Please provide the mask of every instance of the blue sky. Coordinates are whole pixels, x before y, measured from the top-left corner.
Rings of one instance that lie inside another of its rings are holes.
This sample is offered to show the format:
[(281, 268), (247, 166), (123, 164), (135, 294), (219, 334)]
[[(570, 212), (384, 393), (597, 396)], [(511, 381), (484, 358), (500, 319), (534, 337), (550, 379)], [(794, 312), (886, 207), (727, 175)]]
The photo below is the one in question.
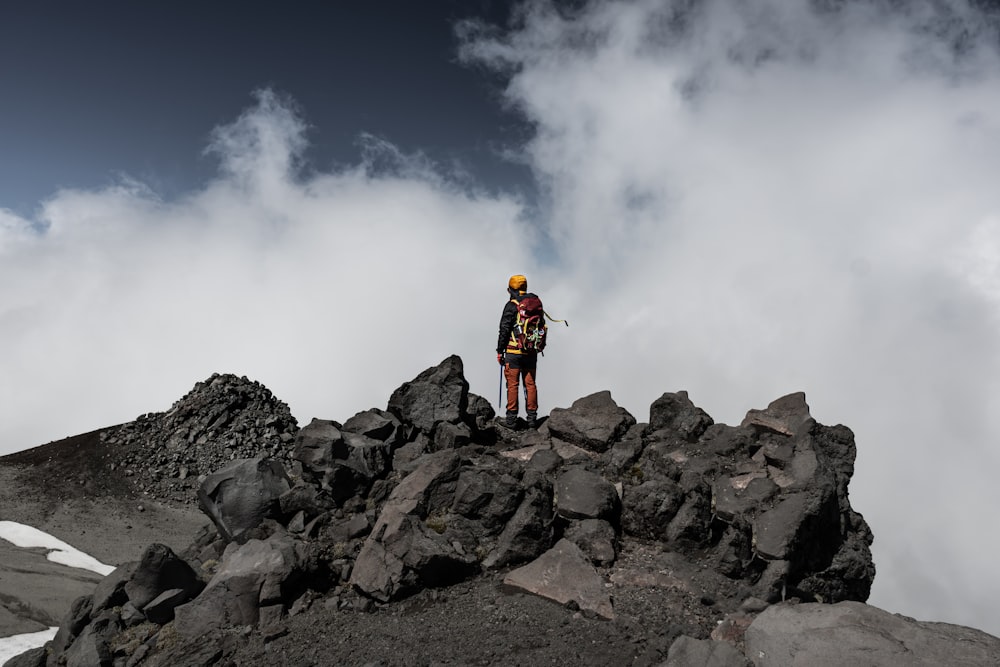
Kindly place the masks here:
[(0, 9), (0, 88), (4, 101), (0, 116), (0, 199), (5, 207), (27, 215), (57, 187), (97, 187), (123, 172), (156, 186), (158, 192), (173, 195), (198, 187), (215, 171), (216, 162), (202, 154), (210, 129), (229, 120), (248, 103), (250, 91), (269, 86), (295, 99), (309, 127), (308, 161), (318, 169), (358, 160), (358, 137), (363, 131), (389, 140), (404, 150), (422, 150), (441, 162), (458, 161), (481, 181), (499, 187), (531, 187), (528, 171), (498, 154), (525, 134), (523, 119), (499, 106), (500, 79), (457, 62), (454, 23), (471, 17), (501, 23), (506, 17), (505, 3), (435, 0), (426, 3), (400, 2), (299, 3), (295, 11), (271, 2), (223, 3), (166, 2), (14, 3)]
[(269, 386), (303, 423), (314, 417), (342, 420), (385, 401), (396, 386), (453, 353), (461, 354), (473, 391), (494, 400), (499, 381), (492, 348), (508, 275), (524, 272), (552, 314), (573, 324), (553, 331), (538, 377), (542, 413), (605, 388), (641, 421), (664, 391), (684, 390), (719, 422), (732, 423), (783, 394), (804, 390), (819, 422), (851, 426), (859, 448), (851, 501), (873, 526), (878, 573), (871, 603), (921, 619), (957, 622), (1000, 634), (993, 488), (998, 455), (1000, 267), (1000, 63), (996, 12), (962, 0), (801, 4), (766, 0), (695, 3), (631, 0), (575, 3), (572, 11), (534, 2), (506, 17), (500, 3), (338, 4), (335, 11), (302, 5), (297, 16), (243, 4), (209, 10), (175, 2), (155, 9), (106, 4), (82, 17), (54, 4), (0, 10), (0, 404), (0, 451), (12, 451), (163, 410), (214, 371), (244, 374)]

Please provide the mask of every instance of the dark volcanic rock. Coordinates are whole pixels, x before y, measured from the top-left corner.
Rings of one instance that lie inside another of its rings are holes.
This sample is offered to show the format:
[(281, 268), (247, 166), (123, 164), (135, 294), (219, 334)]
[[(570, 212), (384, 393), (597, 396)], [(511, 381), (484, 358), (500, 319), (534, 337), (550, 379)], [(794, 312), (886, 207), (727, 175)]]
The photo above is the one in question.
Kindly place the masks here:
[(291, 537), (278, 534), (264, 540), (252, 539), (241, 545), (232, 544), (228, 547), (218, 570), (200, 595), (192, 601), (175, 609), (177, 631), (185, 637), (194, 638), (221, 628), (239, 625), (256, 625), (260, 616), (260, 608), (285, 603), (301, 574), (301, 558)]
[(664, 395), (653, 404), (640, 458), (623, 475), (623, 528), (626, 534), (667, 542), (677, 549), (704, 554), (719, 573), (751, 583), (756, 596), (774, 601), (787, 594), (830, 602), (847, 599), (866, 600), (874, 574), (870, 551), (871, 533), (863, 518), (850, 507), (846, 487), (853, 470), (855, 447), (849, 428), (820, 426), (811, 418), (801, 393), (778, 399), (765, 411), (752, 411), (742, 427), (716, 425), (682, 393)]
[[(275, 459), (238, 460), (205, 478), (200, 496), (220, 535), (208, 527), (179, 558), (154, 545), (141, 562), (120, 567), (73, 607), (51, 645), (50, 664), (183, 665), (288, 663), (293, 664), (429, 664), (442, 661), (482, 664), (690, 664), (743, 667), (744, 633), (761, 647), (744, 654), (756, 662), (761, 651), (779, 655), (794, 641), (780, 634), (800, 620), (766, 616), (768, 605), (784, 597), (829, 602), (866, 599), (873, 579), (870, 529), (848, 500), (856, 448), (850, 429), (816, 424), (802, 394), (789, 395), (750, 413), (740, 427), (716, 424), (682, 392), (664, 394), (651, 405), (649, 423), (640, 425), (604, 391), (581, 399), (528, 432), (494, 428), (489, 402), (469, 394), (460, 359), (452, 356), (394, 391), (386, 411), (371, 409), (341, 422), (315, 419), (299, 432), (280, 431), (278, 457), (295, 456), (287, 470)], [(257, 411), (251, 428), (239, 408), (242, 383), (218, 375), (181, 407), (144, 425), (201, 424), (191, 446), (213, 448), (210, 434), (271, 428)], [(436, 626), (399, 631), (408, 623), (420, 623), (435, 606), (464, 616), (436, 622), (450, 632), (441, 640)], [(530, 618), (516, 610), (538, 609), (536, 595), (559, 603)], [(970, 633), (969, 651), (990, 644)], [(501, 596), (501, 587), (533, 594)], [(494, 570), (525, 564), (504, 576)], [(225, 462), (243, 450), (227, 448)], [(451, 627), (476, 627), (454, 636)]]
[(695, 639), (687, 636), (681, 636), (670, 647), (666, 662), (663, 667), (752, 667), (752, 663), (732, 645), (721, 641)]
[(402, 385), (393, 392), (388, 403), (388, 411), (394, 414), (403, 422), (414, 426), (426, 435), (431, 436), (440, 423), (460, 424), (466, 412), (468, 404), (468, 383), (464, 376), (462, 360), (457, 356), (452, 355), (437, 366), (424, 371), (413, 380)]
[(602, 519), (617, 525), (620, 519), (620, 500), (617, 492), (613, 485), (599, 474), (578, 467), (574, 467), (565, 471), (557, 480), (555, 488), (557, 514), (568, 519)]
[(190, 566), (176, 555), (169, 547), (161, 544), (152, 544), (146, 549), (132, 575), (124, 586), (124, 590), (130, 602), (138, 609), (142, 609), (164, 592), (170, 590), (181, 590), (181, 596), (189, 599), (195, 596), (204, 586)]
[(834, 605), (812, 604), (789, 605), (783, 604), (771, 606), (760, 614), (747, 629), (745, 637), (747, 655), (765, 657), (759, 664), (778, 665), (802, 664), (814, 667), (834, 667), (851, 664), (891, 667), (902, 665), (934, 667), (942, 665), (995, 665), (1000, 655), (1000, 638), (970, 628), (942, 623), (920, 622), (857, 602), (845, 601)]
[(583, 519), (585, 520), (572, 522), (565, 532), (564, 537), (578, 546), (596, 566), (608, 566), (614, 562), (617, 556), (617, 535), (614, 527), (607, 521), (600, 519)]
[(695, 406), (690, 400), (686, 391), (674, 393), (665, 393), (651, 405), (648, 432), (653, 433), (666, 431), (672, 436), (687, 442), (696, 442), (714, 422), (710, 416), (703, 410)]
[(615, 403), (607, 390), (576, 400), (569, 409), (553, 408), (546, 423), (549, 431), (553, 437), (594, 452), (604, 452), (623, 436), (636, 421), (634, 417)]
[(637, 486), (626, 488), (624, 493), (623, 528), (629, 534), (649, 539), (666, 540), (670, 523), (682, 506), (684, 497), (682, 490), (678, 484), (669, 479), (649, 480)]
[(271, 458), (289, 463), (291, 459), (291, 444), (298, 429), (297, 423), (286, 404), (278, 399), (262, 384), (229, 374), (215, 374), (198, 384), (166, 412), (146, 414), (129, 423), (102, 432), (101, 437), (106, 444), (120, 450), (119, 468), (137, 489), (162, 500), (193, 502), (198, 478), (237, 458)]
[(227, 540), (242, 542), (246, 533), (256, 527), (266, 518), (280, 517), (281, 510), (279, 498), (290, 489), (290, 482), (280, 463), (261, 459), (247, 459), (235, 461), (206, 477), (198, 492), (199, 506), (212, 520), (221, 535)]
[(770, 403), (765, 410), (750, 409), (740, 426), (753, 426), (774, 431), (785, 436), (794, 436), (802, 426), (812, 419), (808, 408), (803, 391), (784, 396)]
[(293, 458), (302, 463), (304, 472), (318, 479), (332, 466), (335, 460), (345, 460), (348, 455), (348, 447), (344, 440), (338, 423), (331, 420), (314, 419), (296, 434), (294, 441)]
[(553, 491), (551, 483), (543, 477), (538, 477), (529, 482), (527, 475), (524, 481), (526, 486), (521, 503), (498, 537), (495, 546), (483, 562), (483, 566), (487, 568), (501, 567), (533, 559), (549, 548), (553, 537)]
[[(419, 466), (396, 486), (386, 503), (379, 518), (356, 561), (351, 576), (351, 584), (368, 595), (384, 601), (406, 593), (420, 581), (421, 573), (417, 568), (430, 565), (433, 569), (440, 563), (451, 563), (449, 556), (463, 557), (452, 548), (438, 541), (425, 528), (421, 520), (429, 515), (431, 508), (444, 505), (444, 500), (452, 497), (460, 463), (459, 456), (448, 450), (423, 457)], [(459, 569), (465, 570), (470, 563), (459, 562)]]
[(562, 604), (573, 603), (581, 609), (609, 619), (614, 618), (612, 603), (603, 580), (588, 560), (587, 556), (573, 543), (565, 539), (559, 541), (554, 547), (532, 562), (509, 573), (504, 579), (504, 585), (509, 588), (545, 597)]

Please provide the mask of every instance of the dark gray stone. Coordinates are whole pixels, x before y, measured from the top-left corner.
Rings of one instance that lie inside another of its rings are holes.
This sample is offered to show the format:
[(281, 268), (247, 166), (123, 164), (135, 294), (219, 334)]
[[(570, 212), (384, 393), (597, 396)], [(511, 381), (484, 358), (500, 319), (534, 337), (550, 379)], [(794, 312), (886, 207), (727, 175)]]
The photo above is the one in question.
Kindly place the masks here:
[(124, 589), (129, 601), (138, 609), (142, 609), (166, 590), (181, 589), (189, 600), (199, 593), (204, 586), (192, 568), (166, 545), (154, 543), (146, 548), (130, 580), (125, 584)]
[(517, 509), (522, 499), (522, 490), (518, 480), (502, 470), (484, 470), (468, 469), (461, 472), (456, 482), (454, 498), (451, 509), (456, 513), (471, 519), (479, 519), (488, 533), (494, 533), (500, 531)]
[(428, 436), (433, 434), (435, 427), (442, 422), (454, 424), (461, 423), (466, 414), (468, 402), (468, 383), (465, 378), (462, 360), (457, 356), (453, 355), (444, 360), (438, 366), (427, 369), (410, 382), (405, 383), (394, 391), (388, 402), (388, 410), (404, 423), (411, 424)]
[(391, 446), (395, 446), (401, 438), (399, 419), (389, 413), (375, 408), (359, 413), (344, 422), (342, 431), (364, 436), (371, 439), (388, 443)]
[(458, 549), (440, 533), (416, 515), (393, 512), (387, 515), (384, 510), (372, 534), (365, 543), (352, 571), (351, 582), (357, 589), (374, 598), (383, 602), (402, 597), (422, 587), (440, 586), (457, 582), (479, 570), (474, 555)]
[(683, 503), (677, 513), (667, 526), (666, 541), (674, 546), (681, 541), (686, 541), (695, 546), (701, 545), (710, 539), (711, 508), (708, 495), (700, 492), (693, 492), (686, 495)]
[(447, 449), (456, 449), (462, 447), (471, 443), (473, 435), (469, 426), (465, 424), (455, 424), (444, 422), (437, 425), (432, 440), (432, 449), (436, 450)]
[(811, 504), (810, 498), (804, 493), (784, 497), (774, 508), (762, 513), (755, 523), (754, 530), (756, 549), (759, 554), (769, 560), (786, 560), (795, 545)]
[(94, 611), (92, 596), (82, 596), (75, 600), (66, 614), (52, 642), (53, 655), (61, 656), (68, 649), (75, 639), (91, 620), (91, 615)]
[(666, 661), (661, 667), (752, 667), (753, 663), (749, 660), (733, 646), (725, 642), (707, 639), (701, 640), (682, 635), (671, 644)]
[(335, 421), (314, 419), (307, 425), (299, 430), (295, 438), (293, 459), (300, 461), (306, 471), (321, 475), (331, 464), (334, 460), (346, 458), (348, 453), (346, 444), (343, 439), (339, 424)]
[(63, 655), (66, 667), (112, 667), (112, 655), (106, 641), (94, 630), (88, 626)]
[(292, 604), (294, 595), (296, 579), (301, 575), (301, 561), (292, 539), (286, 535), (275, 535), (265, 540), (250, 539), (242, 545), (230, 544), (217, 571), (200, 595), (192, 601), (175, 608), (175, 627), (182, 636), (192, 639), (221, 628), (242, 625), (256, 625), (259, 619), (259, 607), (285, 602)]
[(127, 627), (133, 627), (147, 620), (144, 614), (139, 610), (130, 602), (126, 602), (121, 608), (121, 615), (122, 623)]
[(526, 469), (534, 470), (543, 474), (550, 474), (555, 472), (563, 465), (563, 459), (554, 449), (544, 448), (536, 451), (532, 454), (526, 465)]
[(92, 596), (93, 602), (93, 608), (95, 612), (121, 605), (127, 601), (128, 597), (125, 591), (125, 586), (132, 578), (139, 563), (133, 562), (118, 567), (111, 573), (102, 579), (96, 587)]
[(563, 539), (533, 562), (512, 571), (504, 579), (504, 586), (509, 589), (529, 593), (553, 600), (561, 604), (574, 603), (583, 611), (590, 612), (607, 619), (614, 619), (614, 612), (611, 600), (603, 580), (580, 549), (569, 540)]
[[(699, 438), (714, 422), (706, 412), (692, 403), (686, 391), (681, 391), (676, 393), (665, 393), (651, 404), (648, 432), (653, 433), (665, 431), (683, 441), (696, 442)], [(661, 434), (660, 439), (667, 437)]]
[(110, 667), (112, 663), (112, 655), (109, 645), (109, 640), (122, 630), (119, 616), (111, 610), (105, 610), (91, 620), (62, 656), (65, 662), (66, 667)]
[(609, 449), (617, 440), (621, 439), (636, 420), (627, 410), (618, 406), (612, 398), (609, 391), (602, 391), (577, 400), (568, 409), (556, 408), (551, 411), (546, 424), (552, 437), (594, 452), (603, 452)]
[(646, 481), (635, 487), (625, 487), (623, 501), (623, 517), (622, 524), (625, 532), (632, 535), (649, 539), (662, 540), (667, 539), (669, 526), (684, 503), (684, 494), (677, 483), (668, 479)]
[(256, 527), (266, 518), (281, 518), (280, 497), (292, 487), (282, 465), (276, 461), (255, 458), (251, 459), (238, 459), (208, 476), (202, 483), (198, 493), (199, 506), (212, 520), (221, 535), (228, 541), (234, 540), (240, 542), (246, 533)]
[(470, 422), (470, 425), (477, 434), (489, 433), (493, 431), (493, 421), (496, 415), (494, 409), (489, 401), (483, 397), (470, 392), (468, 395), (468, 402), (467, 411)]
[(614, 527), (605, 520), (597, 519), (586, 519), (572, 522), (565, 532), (564, 537), (577, 545), (593, 564), (600, 566), (607, 566), (614, 562), (617, 556), (617, 536)]
[(468, 558), (440, 539), (440, 535), (426, 528), (423, 520), (433, 508), (448, 508), (452, 503), (461, 460), (451, 449), (421, 457), (419, 465), (393, 489), (371, 533), (366, 540), (355, 562), (349, 581), (355, 588), (369, 596), (385, 601), (404, 595), (428, 577), (433, 580), (441, 575), (440, 569), (445, 565), (455, 565), (460, 572), (466, 572), (471, 564)]
[(551, 546), (553, 531), (552, 523), (553, 517), (552, 488), (547, 482), (541, 481), (537, 485), (529, 486), (525, 491), (521, 503), (497, 539), (496, 545), (483, 562), (485, 568), (497, 568), (524, 562), (537, 557)]
[(619, 526), (621, 506), (618, 494), (614, 486), (600, 475), (581, 468), (575, 467), (567, 470), (558, 477), (555, 487), (556, 508), (557, 514), (568, 519), (603, 519)]
[(793, 436), (804, 426), (808, 428), (811, 424), (811, 416), (805, 395), (802, 391), (781, 397), (770, 403), (765, 410), (750, 409), (740, 426), (751, 426), (772, 431), (784, 435)]
[(809, 665), (813, 667), (837, 667), (850, 664), (884, 667), (903, 665), (926, 667), (946, 665), (995, 665), (1000, 654), (1000, 639), (971, 628), (941, 623), (921, 622), (854, 601), (846, 601), (835, 604), (776, 604), (760, 613), (745, 632), (746, 654), (760, 659), (758, 664), (777, 665)]
[(178, 588), (165, 591), (154, 599), (142, 609), (146, 619), (153, 623), (163, 625), (174, 619), (174, 609), (178, 606), (190, 600), (190, 595), (183, 589)]
[(383, 477), (390, 469), (392, 464), (392, 446), (390, 442), (382, 441), (363, 435), (344, 432), (344, 438), (348, 446), (349, 452), (345, 463), (356, 470), (367, 480), (372, 480)]
[(614, 443), (609, 452), (608, 461), (608, 468), (610, 473), (617, 476), (626, 472), (637, 462), (642, 452), (643, 446), (642, 435), (648, 424), (634, 424), (621, 439)]

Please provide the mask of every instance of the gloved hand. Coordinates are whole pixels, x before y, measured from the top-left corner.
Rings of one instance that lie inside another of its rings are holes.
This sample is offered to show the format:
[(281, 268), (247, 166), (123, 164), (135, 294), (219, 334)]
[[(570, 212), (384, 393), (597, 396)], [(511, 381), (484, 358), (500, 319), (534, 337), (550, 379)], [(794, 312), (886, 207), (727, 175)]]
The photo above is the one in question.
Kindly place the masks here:
[(504, 357), (503, 353), (497, 353), (497, 360), (500, 365), (504, 365)]

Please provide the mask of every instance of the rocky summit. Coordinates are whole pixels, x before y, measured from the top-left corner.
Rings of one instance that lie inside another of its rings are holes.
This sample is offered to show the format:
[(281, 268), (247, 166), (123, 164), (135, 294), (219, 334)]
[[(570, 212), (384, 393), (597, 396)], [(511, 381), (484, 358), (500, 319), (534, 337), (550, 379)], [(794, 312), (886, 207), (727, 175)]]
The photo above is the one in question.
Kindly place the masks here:
[(717, 424), (682, 391), (659, 396), (642, 423), (602, 391), (553, 411), (536, 429), (509, 429), (496, 420), (488, 401), (469, 392), (461, 360), (453, 356), (394, 390), (387, 404), (339, 421), (323, 418), (298, 429), (286, 408), (261, 386), (229, 376), (214, 376), (164, 414), (149, 416), (106, 433), (103, 445), (123, 451), (124, 474), (146, 469), (143, 485), (170, 498), (185, 491), (181, 481), (195, 480), (188, 501), (195, 502), (212, 522), (179, 553), (162, 544), (150, 544), (139, 560), (122, 565), (69, 608), (53, 642), (8, 661), (9, 667), (219, 665), (664, 665), (691, 666), (996, 664), (1000, 639), (969, 628), (914, 621), (865, 605), (876, 572), (871, 557), (872, 531), (847, 495), (857, 450), (850, 428), (816, 423), (802, 393), (781, 397), (765, 408), (750, 410), (740, 426)]

